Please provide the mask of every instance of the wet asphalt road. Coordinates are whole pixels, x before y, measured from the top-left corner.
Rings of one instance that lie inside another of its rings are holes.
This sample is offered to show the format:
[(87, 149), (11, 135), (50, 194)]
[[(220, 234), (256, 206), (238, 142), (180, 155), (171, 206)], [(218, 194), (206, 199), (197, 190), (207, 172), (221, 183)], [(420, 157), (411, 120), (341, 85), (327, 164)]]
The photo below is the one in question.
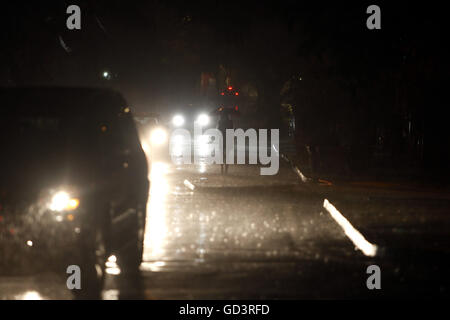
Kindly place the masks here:
[[(444, 276), (449, 264), (445, 261), (449, 256), (449, 202), (447, 195), (441, 193), (401, 192), (382, 192), (378, 189), (357, 187), (347, 188), (332, 185), (303, 183), (286, 163), (282, 163), (277, 176), (259, 176), (259, 166), (231, 166), (227, 176), (220, 175), (220, 166), (179, 166), (162, 162), (153, 162), (145, 241), (144, 260), (139, 277), (127, 278), (110, 262), (103, 295), (104, 299), (134, 298), (143, 299), (283, 299), (372, 298), (448, 297), (448, 282)], [(19, 277), (0, 276), (0, 299), (72, 299), (71, 293), (65, 287), (65, 275), (46, 273)], [(379, 246), (378, 254), (374, 257), (367, 256), (357, 249), (343, 230), (322, 205), (326, 197), (370, 242)], [(366, 284), (366, 268), (374, 263), (381, 268), (381, 290), (368, 290)]]

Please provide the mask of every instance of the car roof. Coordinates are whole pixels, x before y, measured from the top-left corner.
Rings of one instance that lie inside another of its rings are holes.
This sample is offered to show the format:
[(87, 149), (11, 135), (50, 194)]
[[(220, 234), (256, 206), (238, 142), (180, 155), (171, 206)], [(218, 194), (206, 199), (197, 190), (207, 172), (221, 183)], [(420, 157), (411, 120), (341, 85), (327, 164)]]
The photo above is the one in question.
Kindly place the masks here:
[(105, 117), (106, 116), (120, 113), (123, 108), (127, 106), (125, 99), (117, 92), (111, 89), (103, 88), (61, 87), (14, 87), (10, 88), (0, 88), (0, 114), (40, 114), (48, 114), (60, 116), (83, 115), (88, 115)]

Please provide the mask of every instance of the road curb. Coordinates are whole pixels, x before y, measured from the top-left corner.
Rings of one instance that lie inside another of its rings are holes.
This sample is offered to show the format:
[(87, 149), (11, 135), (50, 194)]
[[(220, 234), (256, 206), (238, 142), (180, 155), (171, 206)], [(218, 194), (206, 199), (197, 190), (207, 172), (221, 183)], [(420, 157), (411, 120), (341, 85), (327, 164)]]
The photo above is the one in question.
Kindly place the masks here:
[(282, 159), (289, 163), (291, 167), (303, 183), (308, 183), (310, 184), (315, 182), (314, 179), (308, 177), (304, 175), (298, 167), (293, 162), (289, 157), (282, 153), (279, 153)]

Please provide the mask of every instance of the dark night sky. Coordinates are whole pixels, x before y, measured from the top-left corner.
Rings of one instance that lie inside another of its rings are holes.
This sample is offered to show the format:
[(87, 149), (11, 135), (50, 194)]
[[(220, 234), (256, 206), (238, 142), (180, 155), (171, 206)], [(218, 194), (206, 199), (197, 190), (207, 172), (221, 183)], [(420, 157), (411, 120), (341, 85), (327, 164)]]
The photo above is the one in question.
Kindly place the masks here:
[[(434, 4), (419, 5), (412, 2), (378, 3), (382, 9), (382, 30), (370, 31), (365, 28), (366, 7), (373, 2), (362, 1), (357, 4), (337, 2), (319, 2), (314, 5), (304, 1), (275, 1), (271, 2), (251, 1), (147, 1), (143, 2), (123, 1), (52, 1), (3, 5), (2, 10), (2, 40), (0, 81), (4, 84), (25, 84), (102, 85), (101, 72), (108, 69), (118, 77), (107, 84), (117, 87), (140, 108), (174, 104), (192, 100), (202, 71), (216, 71), (220, 63), (238, 69), (245, 79), (268, 78), (268, 86), (280, 85), (291, 71), (293, 75), (309, 68), (300, 57), (326, 55), (335, 69), (345, 77), (370, 77), (374, 70), (394, 70), (413, 54), (422, 58), (436, 60), (444, 57), (443, 44), (445, 38), (440, 17), (444, 9)], [(72, 3), (79, 4), (82, 10), (82, 31), (70, 31), (65, 28), (65, 8)], [(60, 46), (59, 35), (72, 50), (69, 54)]]

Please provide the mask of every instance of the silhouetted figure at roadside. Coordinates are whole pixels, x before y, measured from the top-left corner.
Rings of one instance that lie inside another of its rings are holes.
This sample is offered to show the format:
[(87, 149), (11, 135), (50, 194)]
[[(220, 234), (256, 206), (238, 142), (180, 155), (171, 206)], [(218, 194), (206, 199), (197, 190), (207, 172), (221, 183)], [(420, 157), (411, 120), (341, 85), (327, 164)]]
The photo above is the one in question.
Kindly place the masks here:
[(226, 130), (229, 129), (234, 129), (234, 124), (232, 119), (232, 115), (238, 112), (234, 109), (230, 108), (224, 108), (222, 107), (217, 110), (218, 117), (217, 126), (216, 128), (222, 133), (223, 141), (222, 149), (223, 151), (223, 162), (221, 165), (221, 174), (228, 174), (228, 166), (229, 166), (226, 162), (227, 147)]

